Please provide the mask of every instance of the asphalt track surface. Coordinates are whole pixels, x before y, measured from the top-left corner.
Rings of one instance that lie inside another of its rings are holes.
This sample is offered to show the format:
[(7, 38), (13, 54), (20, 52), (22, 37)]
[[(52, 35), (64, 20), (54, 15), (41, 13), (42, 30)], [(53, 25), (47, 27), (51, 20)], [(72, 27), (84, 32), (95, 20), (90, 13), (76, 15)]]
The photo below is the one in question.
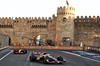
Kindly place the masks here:
[[(95, 61), (80, 57), (66, 53), (62, 52), (59, 50), (26, 50), (28, 51), (27, 54), (13, 54), (13, 51), (9, 49), (5, 49), (1, 51), (0, 52), (0, 66), (100, 66), (100, 62)], [(29, 61), (29, 57), (32, 51), (34, 51), (39, 52), (37, 51), (41, 52), (45, 52), (44, 51), (56, 57), (60, 55), (61, 56), (66, 59), (66, 63), (60, 64), (46, 64), (35, 62), (31, 62)]]

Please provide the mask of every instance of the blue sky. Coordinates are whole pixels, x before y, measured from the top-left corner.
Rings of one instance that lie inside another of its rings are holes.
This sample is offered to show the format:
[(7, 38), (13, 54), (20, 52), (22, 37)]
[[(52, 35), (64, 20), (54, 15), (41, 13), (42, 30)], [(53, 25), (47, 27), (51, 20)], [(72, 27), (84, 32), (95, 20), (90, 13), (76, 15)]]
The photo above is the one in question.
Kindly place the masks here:
[[(57, 7), (63, 6), (61, 7), (66, 6), (67, 8), (66, 1), (66, 0), (0, 0), (0, 17), (52, 17), (52, 15), (57, 13)], [(78, 16), (100, 16), (100, 0), (68, 0), (69, 1), (69, 5), (70, 7), (74, 7), (76, 9), (75, 13), (75, 17)]]

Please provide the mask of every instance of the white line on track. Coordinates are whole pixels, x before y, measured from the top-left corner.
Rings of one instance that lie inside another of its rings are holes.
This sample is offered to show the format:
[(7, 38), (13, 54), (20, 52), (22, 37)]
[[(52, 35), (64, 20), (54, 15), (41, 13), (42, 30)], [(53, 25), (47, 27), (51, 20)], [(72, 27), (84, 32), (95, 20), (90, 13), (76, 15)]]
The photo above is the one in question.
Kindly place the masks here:
[(11, 51), (1, 58), (0, 57), (0, 61), (4, 59), (6, 57), (11, 53), (13, 52), (13, 50)]
[(31, 53), (31, 51), (28, 56), (27, 60), (24, 66), (26, 66), (28, 61), (29, 61), (29, 57)]
[(80, 57), (87, 59), (98, 62), (100, 62), (100, 61), (96, 60), (86, 57), (80, 56), (82, 55), (79, 56), (70, 52), (71, 53), (69, 53), (62, 51), (60, 52), (62, 52), (73, 55)]

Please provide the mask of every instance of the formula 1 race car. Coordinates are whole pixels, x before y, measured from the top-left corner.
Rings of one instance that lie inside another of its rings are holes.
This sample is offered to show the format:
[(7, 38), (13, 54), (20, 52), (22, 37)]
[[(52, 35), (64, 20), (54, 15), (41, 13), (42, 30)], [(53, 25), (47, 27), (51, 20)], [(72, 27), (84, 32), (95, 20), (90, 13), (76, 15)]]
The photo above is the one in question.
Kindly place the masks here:
[(67, 61), (64, 59), (60, 56), (59, 56), (56, 58), (50, 55), (50, 54), (38, 52), (33, 52), (29, 58), (31, 62), (34, 61), (40, 62), (43, 63), (55, 63), (60, 64)]
[(14, 49), (14, 54), (23, 54), (27, 53), (27, 50), (25, 49), (16, 49), (15, 51)]

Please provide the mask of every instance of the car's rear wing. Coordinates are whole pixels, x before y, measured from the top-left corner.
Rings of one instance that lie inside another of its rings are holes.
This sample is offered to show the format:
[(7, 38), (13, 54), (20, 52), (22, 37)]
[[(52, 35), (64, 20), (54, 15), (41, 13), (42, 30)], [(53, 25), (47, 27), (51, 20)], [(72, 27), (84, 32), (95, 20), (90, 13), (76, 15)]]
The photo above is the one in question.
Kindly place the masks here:
[(33, 52), (32, 54), (38, 55), (42, 53), (40, 52)]

